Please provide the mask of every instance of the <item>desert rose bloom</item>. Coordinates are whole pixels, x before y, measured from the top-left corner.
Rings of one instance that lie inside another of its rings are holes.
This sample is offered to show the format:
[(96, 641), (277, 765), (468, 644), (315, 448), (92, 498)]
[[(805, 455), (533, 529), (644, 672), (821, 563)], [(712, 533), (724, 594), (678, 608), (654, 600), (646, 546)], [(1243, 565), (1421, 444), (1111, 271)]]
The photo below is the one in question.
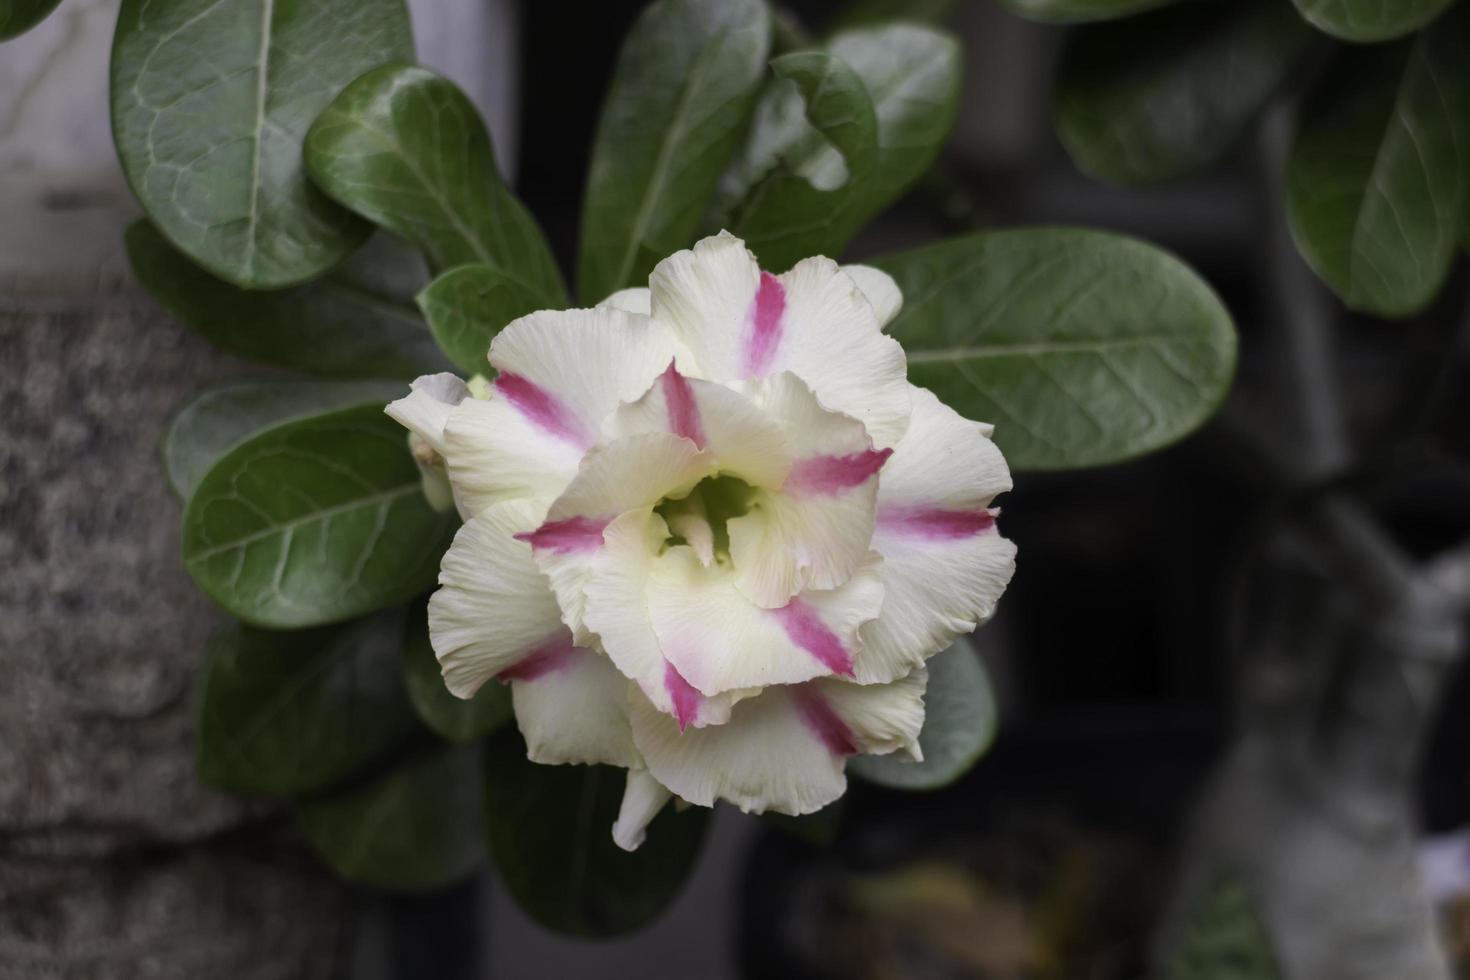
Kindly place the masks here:
[(659, 263), (647, 288), (620, 291), (594, 309), (536, 312), (510, 323), (492, 342), (488, 359), (498, 374), (483, 399), (450, 374), (422, 378), (387, 411), (416, 434), (423, 458), (442, 459), (464, 524), (446, 555), (429, 609), (430, 636), (450, 691), (468, 698), (492, 677), (508, 684), (531, 760), (544, 763), (606, 763), (628, 769), (628, 784), (613, 837), (630, 850), (671, 795), (706, 807), (723, 798), (748, 811), (814, 812), (843, 794), (848, 755), (895, 753), (918, 759), (927, 658), (989, 617), (1014, 568), (1014, 547), (995, 529), (993, 499), (1012, 485), (987, 425), (965, 419), (907, 380), (904, 352), (881, 328), (900, 310), (900, 291), (882, 271), (811, 257), (780, 276), (762, 271), (739, 239), (721, 233)]

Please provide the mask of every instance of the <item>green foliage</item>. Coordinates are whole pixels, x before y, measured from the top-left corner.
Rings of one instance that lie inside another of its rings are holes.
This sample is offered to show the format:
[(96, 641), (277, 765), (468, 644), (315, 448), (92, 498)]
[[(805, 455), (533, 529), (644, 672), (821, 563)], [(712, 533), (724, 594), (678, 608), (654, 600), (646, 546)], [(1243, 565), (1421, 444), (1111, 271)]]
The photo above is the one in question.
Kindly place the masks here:
[(769, 49), (771, 25), (767, 6), (759, 0), (658, 0), (644, 11), (625, 40), (606, 99), (593, 149), (582, 219), (579, 290), (584, 303), (592, 304), (621, 288), (644, 284), (655, 262), (692, 243), (704, 206), (744, 132)]
[(456, 267), (439, 276), (420, 293), (417, 300), (434, 338), (459, 370), (469, 375), (484, 374), (488, 370), (487, 354), (490, 342), (505, 325), (520, 316), (545, 308), (545, 297), (489, 265), (474, 264)]
[(478, 753), (473, 747), (440, 745), (432, 751), (405, 760), (389, 770), (343, 790), (299, 802), (296, 813), (298, 824), (320, 857), (342, 878), (387, 891), (418, 892), (442, 888), (480, 868), (485, 856)]
[(1079, 169), (1095, 177), (1120, 183), (1143, 183), (1182, 177), (1212, 164), (1239, 138), (1298, 62), (1313, 35), (1289, 6), (1279, 0), (1226, 0), (1214, 3), (1193, 2), (1132, 19), (1086, 27), (1074, 33), (1062, 59), (1055, 94), (1056, 129)]
[[(872, 104), (861, 79), (839, 59), (822, 52), (803, 52), (782, 56), (771, 63), (778, 78), (792, 82), (811, 125), (840, 156), (836, 186), (826, 187), (823, 173), (804, 173), (790, 166), (777, 165), (752, 188), (733, 218), (732, 229), (768, 268), (786, 269), (808, 255), (839, 255), (865, 213), (859, 208), (873, 189), (877, 159), (877, 126)], [(810, 163), (822, 160), (818, 156), (806, 158)]]
[(183, 549), (185, 565), (203, 589), (236, 617), (269, 628), (298, 628), (340, 621), (405, 600), (434, 586), (440, 557), (453, 530), (453, 518), (433, 512), (422, 497), (419, 470), (408, 453), (404, 431), (374, 404), (294, 420), (261, 432), (228, 452), (201, 479), (184, 514)]
[(473, 742), (503, 726), (513, 717), (509, 687), (495, 682), (486, 683), (472, 699), (460, 699), (448, 691), (428, 634), (424, 606), (418, 603), (409, 617), (403, 648), (404, 678), (410, 700), (421, 721), (442, 738), (454, 742)]
[(605, 766), (542, 766), (528, 761), (523, 741), (514, 729), (507, 729), (489, 739), (486, 756), (486, 805), (491, 856), (504, 884), (524, 910), (543, 925), (561, 932), (590, 937), (612, 936), (638, 928), (656, 916), (674, 899), (692, 868), (701, 843), (707, 811), (696, 807), (679, 814), (671, 804), (651, 823), (645, 843), (635, 852), (621, 851), (612, 840), (611, 828), (619, 809), (625, 778), (623, 771)]
[(876, 260), (874, 264), (893, 275), (904, 294), (904, 308), (888, 329), (907, 349), (911, 381), (932, 391), (965, 416), (997, 423), (995, 437), (1013, 469), (1065, 469), (1114, 462), (1155, 450), (1188, 434), (1214, 412), (1228, 390), (1235, 364), (1236, 340), (1230, 317), (1212, 290), (1183, 263), (1155, 247), (1114, 234), (1073, 229), (1025, 229), (980, 233)]
[(1243, 881), (1235, 874), (1223, 871), (1217, 874), (1198, 897), (1172, 947), (1165, 956), (1162, 973), (1163, 980), (1280, 980), (1281, 976), (1269, 936), (1259, 918)]
[(58, 5), (61, 0), (0, 0), (0, 42), (17, 37), (34, 27), (47, 17)]
[(422, 248), (435, 272), (472, 262), (488, 265), (542, 298), (541, 308), (558, 308), (566, 304), (560, 275), (538, 224), (501, 179), (487, 130), (469, 99), (454, 84), (422, 68), (390, 65), (370, 71), (355, 80), (323, 111), (306, 136), (306, 166), (313, 180), (337, 202)]
[(1001, 0), (1002, 4), (1015, 13), (1030, 20), (1054, 23), (1078, 23), (1118, 19), (1177, 2), (1177, 0)]
[(447, 369), (448, 363), (413, 306), (412, 295), (427, 276), (418, 254), (384, 235), (376, 236), (339, 268), (309, 284), (276, 292), (245, 291), (206, 273), (168, 243), (152, 225), (142, 219), (129, 227), (124, 240), (135, 276), (164, 307), (220, 349), (266, 363), (329, 376), (365, 376), (407, 379)]
[(929, 677), (925, 695), (925, 718), (919, 741), (924, 757), (922, 762), (902, 762), (890, 756), (856, 756), (848, 762), (848, 772), (869, 782), (899, 790), (930, 790), (945, 787), (966, 774), (991, 744), (996, 728), (996, 707), (984, 667), (969, 642), (963, 638), (928, 661)]
[(236, 791), (272, 795), (292, 795), (343, 782), (361, 772), (411, 735), (417, 728), (401, 682), (397, 644), (402, 628), (402, 610), (390, 610), (337, 627), (282, 633), (229, 624), (211, 639), (205, 664), (198, 730), (198, 764), (201, 777), (211, 784)]
[(262, 431), (290, 420), (310, 417), (353, 405), (370, 405), (382, 408), (387, 402), (402, 395), (404, 386), (393, 381), (334, 382), (288, 381), (235, 384), (207, 391), (189, 403), (176, 414), (161, 443), (163, 460), (172, 488), (186, 502), (209, 469), (229, 450)]
[(1303, 257), (1351, 309), (1386, 317), (1402, 317), (1423, 309), (1442, 287), (1454, 257), (1470, 183), (1470, 17), (1454, 15), (1405, 45), (1345, 50), (1306, 108), (1288, 169), (1288, 203), (1292, 231)]
[(1404, 36), (1426, 25), (1449, 7), (1455, 0), (1396, 0), (1392, 3), (1381, 0), (1293, 0), (1301, 15), (1310, 23), (1326, 33), (1349, 42), (1379, 42)]
[(371, 229), (309, 187), (301, 163), (301, 141), (313, 119), (348, 82), (375, 65), (414, 57), (409, 22), (402, 0), (321, 0), (308, 4), (279, 4), (272, 0), (234, 0), (204, 5), (192, 0), (123, 0), (115, 36), (111, 66), (111, 107), (115, 140), (124, 171), (150, 219), (183, 253), (222, 279), (246, 288), (278, 288), (313, 279), (342, 260), (360, 245)]

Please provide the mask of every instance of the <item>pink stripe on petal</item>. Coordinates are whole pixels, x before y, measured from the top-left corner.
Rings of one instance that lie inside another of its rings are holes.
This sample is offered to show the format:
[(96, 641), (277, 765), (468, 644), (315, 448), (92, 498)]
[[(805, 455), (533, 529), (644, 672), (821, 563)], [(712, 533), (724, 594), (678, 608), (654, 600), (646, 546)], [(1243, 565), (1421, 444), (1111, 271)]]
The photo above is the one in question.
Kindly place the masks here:
[(994, 528), (996, 511), (987, 509), (967, 510), (920, 506), (888, 505), (879, 508), (876, 517), (876, 525), (880, 530), (899, 535), (930, 540), (952, 540), (972, 537)]
[(748, 332), (745, 343), (745, 376), (749, 378), (761, 377), (768, 372), (780, 343), (786, 303), (785, 288), (774, 275), (763, 271), (760, 275), (759, 285), (748, 315)]
[(514, 539), (529, 543), (535, 550), (547, 550), (557, 554), (584, 553), (598, 550), (603, 545), (603, 532), (612, 519), (603, 517), (591, 518), (581, 516), (544, 523), (533, 531), (513, 534)]
[(853, 734), (848, 726), (825, 699), (816, 691), (804, 685), (793, 688), (792, 693), (797, 713), (803, 723), (832, 754), (840, 756), (855, 755), (858, 751)]
[(777, 619), (792, 642), (810, 654), (835, 674), (853, 676), (853, 658), (840, 639), (820, 618), (815, 611), (798, 597), (791, 600), (786, 606), (770, 611)]
[(588, 436), (579, 420), (555, 395), (528, 379), (512, 373), (501, 373), (493, 385), (525, 418), (548, 433), (584, 449), (596, 441)]
[(702, 696), (678, 671), (672, 662), (666, 661), (664, 676), (665, 688), (670, 697), (675, 717), (681, 733), (696, 719)]
[(793, 464), (783, 488), (794, 491), (817, 494), (831, 494), (860, 486), (880, 470), (892, 453), (892, 449), (867, 450), (852, 454), (817, 456), (798, 460)]
[(584, 651), (574, 646), (570, 634), (564, 633), (541, 644), (516, 663), (498, 673), (495, 677), (503, 683), (513, 680), (530, 681), (541, 678), (570, 666)]
[(706, 445), (699, 408), (688, 380), (678, 372), (675, 363), (671, 360), (669, 368), (659, 377), (666, 404), (670, 431), (674, 434), (692, 441), (697, 448), (704, 449)]

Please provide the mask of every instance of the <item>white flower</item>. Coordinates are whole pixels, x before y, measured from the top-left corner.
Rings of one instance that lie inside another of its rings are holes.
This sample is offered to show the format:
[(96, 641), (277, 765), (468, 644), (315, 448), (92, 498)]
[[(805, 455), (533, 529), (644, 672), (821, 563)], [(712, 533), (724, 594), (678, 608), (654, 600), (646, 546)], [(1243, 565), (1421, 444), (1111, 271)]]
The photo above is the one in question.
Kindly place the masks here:
[(449, 377), (424, 378), (387, 410), (443, 458), (464, 524), (446, 556), (429, 610), (430, 634), (450, 691), (467, 698), (492, 677), (511, 684), (516, 718), (535, 762), (612, 764), (630, 770), (614, 838), (630, 850), (671, 794), (706, 807), (723, 798), (746, 810), (805, 814), (841, 796), (847, 755), (898, 752), (917, 759), (927, 658), (989, 617), (1014, 568), (1014, 547), (995, 530), (992, 499), (1012, 484), (986, 425), (966, 420), (908, 381), (903, 349), (881, 331), (902, 304), (893, 280), (877, 270), (812, 257), (779, 277), (761, 271), (740, 240), (723, 233), (659, 263), (646, 289), (620, 291), (593, 310), (541, 311), (512, 322), (495, 338), (488, 356), (498, 375), (483, 400)]

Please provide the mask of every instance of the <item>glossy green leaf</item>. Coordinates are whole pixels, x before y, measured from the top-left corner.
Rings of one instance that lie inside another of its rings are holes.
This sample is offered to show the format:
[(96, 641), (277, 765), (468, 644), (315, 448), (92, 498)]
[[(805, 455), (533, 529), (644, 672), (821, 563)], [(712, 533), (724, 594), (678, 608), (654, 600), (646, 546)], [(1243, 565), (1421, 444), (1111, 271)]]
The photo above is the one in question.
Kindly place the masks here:
[(1410, 44), (1345, 50), (1306, 108), (1288, 166), (1288, 207), (1291, 227), (1299, 252), (1350, 309), (1386, 317), (1403, 317), (1425, 308), (1443, 285), (1454, 256), (1470, 182), (1470, 37), (1465, 16), (1448, 18)]
[(1120, 235), (1086, 230), (1045, 228), (984, 232), (876, 260), (874, 264), (894, 276), (904, 295), (903, 309), (888, 329), (906, 348), (911, 382), (930, 389), (964, 416), (995, 424), (994, 437), (1014, 469), (1065, 469), (1109, 463), (1151, 452), (1188, 434), (1212, 414), (1227, 393), (1235, 365), (1236, 339), (1230, 316), (1210, 287), (1178, 259), (1152, 246)]
[(1062, 59), (1055, 94), (1056, 130), (1079, 169), (1097, 178), (1122, 183), (1144, 183), (1182, 177), (1212, 164), (1237, 141), (1304, 54), (1313, 35), (1289, 6), (1277, 0), (1223, 0), (1212, 3), (1192, 3), (1136, 18), (1087, 27), (1074, 33)]
[(780, 163), (755, 184), (732, 218), (731, 228), (768, 268), (787, 269), (806, 256), (839, 254), (864, 216), (864, 197), (872, 192), (877, 164), (877, 127), (872, 105), (861, 79), (839, 59), (823, 52), (800, 52), (776, 58), (771, 64), (777, 78), (791, 83), (811, 125), (839, 154), (837, 174), (803, 172), (800, 158)]
[(371, 380), (336, 382), (296, 381), (240, 383), (206, 391), (185, 406), (174, 417), (162, 441), (162, 457), (171, 486), (181, 499), (187, 501), (209, 468), (231, 448), (273, 426), (354, 405), (373, 405), (380, 408), (405, 392), (404, 386), (397, 382)]
[(370, 887), (395, 892), (420, 892), (442, 888), (476, 871), (485, 861), (483, 802), (478, 753), (473, 747), (441, 745), (346, 789), (301, 801), (296, 808), (297, 822), (318, 855), (341, 877)]
[(245, 291), (206, 273), (169, 244), (149, 222), (140, 219), (129, 228), (124, 239), (135, 276), (162, 305), (192, 329), (225, 351), (267, 363), (328, 376), (412, 378), (450, 368), (412, 302), (412, 294), (428, 276), (419, 255), (386, 236), (375, 236), (344, 265), (308, 285), (272, 292)]
[(249, 288), (278, 288), (312, 279), (336, 265), (363, 242), (370, 228), (310, 187), (302, 167), (302, 141), (310, 124), (346, 84), (375, 65), (414, 58), (409, 21), (402, 0), (317, 0), (311, 3), (279, 3), (274, 0), (123, 0), (111, 60), (111, 104), (114, 136), (127, 180), (152, 221), (184, 253), (222, 279)]
[(401, 610), (392, 610), (336, 627), (290, 632), (264, 631), (233, 623), (221, 629), (211, 640), (204, 668), (197, 751), (200, 777), (210, 784), (237, 791), (284, 797), (349, 780), (412, 735), (417, 726), (403, 688), (397, 652), (404, 621)]
[(429, 639), (424, 606), (419, 603), (410, 617), (403, 647), (403, 665), (405, 681), (411, 702), (421, 721), (442, 738), (455, 742), (472, 742), (492, 732), (511, 720), (513, 714), (508, 686), (493, 681), (485, 684), (472, 699), (461, 699), (450, 693), (445, 684), (441, 669)]
[(488, 740), (486, 756), (486, 804), (491, 857), (503, 882), (522, 909), (549, 929), (586, 937), (603, 937), (628, 932), (652, 920), (677, 896), (699, 853), (707, 811), (695, 806), (680, 814), (668, 805), (648, 827), (646, 841), (632, 853), (617, 848), (610, 835), (624, 788), (625, 772), (611, 767), (571, 765), (545, 766), (529, 762), (520, 733), (509, 727)]
[(345, 409), (276, 426), (228, 451), (200, 481), (184, 513), (183, 550), (185, 565), (203, 589), (232, 614), (255, 625), (286, 629), (333, 623), (403, 601), (432, 587), (455, 520), (432, 510), (421, 495), (419, 470), (408, 452), (404, 430), (375, 404)]
[(364, 74), (345, 89), (319, 117), (306, 138), (306, 164), (313, 180), (335, 200), (380, 226), (388, 228), (422, 248), (435, 272), (474, 262), (490, 266), (542, 298), (541, 308), (565, 307), (565, 291), (551, 252), (536, 221), (505, 185), (497, 167), (488, 132), (470, 100), (449, 81), (418, 67), (386, 66)]
[(459, 370), (467, 375), (484, 374), (488, 369), (487, 355), (491, 339), (507, 324), (518, 317), (547, 307), (545, 297), (516, 279), (508, 277), (492, 266), (476, 264), (456, 267), (439, 276), (418, 295), (418, 303), (434, 337)]
[(965, 638), (928, 660), (929, 678), (925, 696), (925, 719), (920, 735), (923, 762), (901, 762), (891, 756), (856, 756), (848, 762), (848, 772), (869, 782), (900, 790), (930, 790), (945, 787), (966, 774), (991, 744), (996, 730), (996, 707), (986, 672), (975, 650)]
[(1176, 2), (1178, 0), (1001, 0), (1002, 5), (1018, 15), (1030, 20), (1048, 23), (1079, 23), (1117, 19), (1127, 17)]
[(1292, 0), (1305, 19), (1325, 33), (1346, 41), (1372, 43), (1402, 37), (1426, 25), (1450, 7), (1454, 0)]
[(579, 269), (580, 294), (585, 303), (594, 303), (621, 288), (646, 284), (648, 273), (659, 260), (691, 243), (710, 196), (743, 135), (769, 53), (770, 16), (761, 0), (657, 0), (641, 14), (623, 45), (603, 109), (594, 145), (582, 218)]
[(1162, 980), (1280, 980), (1281, 976), (1270, 938), (1256, 911), (1251, 895), (1238, 875), (1223, 871), (1216, 874), (1197, 897), (1179, 934), (1164, 955)]
[(24, 33), (34, 27), (47, 17), (58, 5), (61, 0), (0, 0), (0, 41), (12, 39)]

